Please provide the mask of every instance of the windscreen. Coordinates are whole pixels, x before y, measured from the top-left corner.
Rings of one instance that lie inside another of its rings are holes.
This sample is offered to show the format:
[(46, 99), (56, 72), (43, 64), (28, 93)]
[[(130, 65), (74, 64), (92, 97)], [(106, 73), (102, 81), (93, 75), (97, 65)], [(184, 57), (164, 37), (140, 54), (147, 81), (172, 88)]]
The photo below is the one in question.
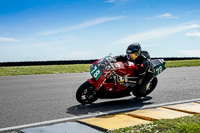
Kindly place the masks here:
[(114, 65), (115, 59), (113, 57), (109, 56), (108, 56), (104, 58), (99, 61), (98, 66), (101, 70), (111, 70), (115, 69)]

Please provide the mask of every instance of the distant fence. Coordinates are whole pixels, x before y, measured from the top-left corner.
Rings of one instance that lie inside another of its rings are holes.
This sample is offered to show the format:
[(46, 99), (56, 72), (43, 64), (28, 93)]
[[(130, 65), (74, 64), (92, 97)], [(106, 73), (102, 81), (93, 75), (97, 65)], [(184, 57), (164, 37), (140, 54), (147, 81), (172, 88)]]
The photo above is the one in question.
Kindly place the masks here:
[[(92, 59), (90, 60), (68, 60), (52, 61), (29, 61), (25, 62), (27, 61), (23, 62), (0, 62), (0, 67), (7, 66), (29, 66), (44, 65), (62, 65), (77, 64), (91, 64), (97, 60), (98, 59)], [(154, 59), (164, 59), (165, 61), (176, 60), (185, 60), (200, 59), (199, 57), (183, 57), (179, 58), (175, 57), (171, 57), (165, 58), (167, 57), (161, 58), (163, 57), (159, 57), (157, 58), (151, 58)]]
[(29, 66), (44, 65), (62, 65), (77, 64), (91, 64), (98, 59), (93, 59), (95, 60), (68, 60), (52, 61), (33, 61), (17, 62), (0, 62), (0, 67), (7, 66)]

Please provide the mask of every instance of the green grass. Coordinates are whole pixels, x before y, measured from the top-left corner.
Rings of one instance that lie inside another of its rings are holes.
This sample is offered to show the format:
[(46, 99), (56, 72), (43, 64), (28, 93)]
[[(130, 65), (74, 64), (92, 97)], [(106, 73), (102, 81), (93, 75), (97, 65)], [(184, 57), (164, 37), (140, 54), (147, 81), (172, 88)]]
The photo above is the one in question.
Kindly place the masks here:
[[(28, 75), (45, 74), (51, 74), (68, 73), (76, 73), (85, 72), (89, 72), (89, 68), (91, 64), (77, 64), (73, 65), (55, 65), (37, 66), (25, 66), (7, 67), (0, 67), (0, 76), (11, 76), (24, 75)], [(181, 67), (188, 66), (186, 67), (195, 66), (200, 66), (200, 60), (182, 60), (180, 61), (166, 61), (166, 66), (167, 68), (174, 67)]]
[(131, 127), (123, 128), (111, 131), (110, 133), (200, 133), (200, 114), (197, 114), (191, 117), (183, 117), (175, 119), (168, 119), (158, 120), (151, 123), (150, 124), (140, 125), (135, 126)]
[(200, 66), (200, 59), (196, 59), (198, 60), (186, 60), (172, 61), (166, 61), (166, 66), (167, 68), (174, 67), (187, 67), (196, 66)]
[(8, 67), (0, 67), (0, 76), (9, 76), (24, 75), (28, 75), (45, 74), (52, 74), (67, 73), (71, 73), (88, 72), (89, 70), (90, 64), (78, 64), (76, 65), (54, 65), (38, 66), (24, 66)]

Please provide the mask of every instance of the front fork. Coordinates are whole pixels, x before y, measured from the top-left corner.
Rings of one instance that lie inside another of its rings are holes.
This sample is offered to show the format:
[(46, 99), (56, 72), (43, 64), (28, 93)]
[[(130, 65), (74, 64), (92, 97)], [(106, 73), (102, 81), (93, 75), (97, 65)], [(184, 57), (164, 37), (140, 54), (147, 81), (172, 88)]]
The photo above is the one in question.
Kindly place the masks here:
[(88, 82), (93, 85), (94, 85), (96, 91), (100, 90), (99, 89), (102, 85), (103, 84), (98, 82), (93, 78), (89, 79), (88, 78)]

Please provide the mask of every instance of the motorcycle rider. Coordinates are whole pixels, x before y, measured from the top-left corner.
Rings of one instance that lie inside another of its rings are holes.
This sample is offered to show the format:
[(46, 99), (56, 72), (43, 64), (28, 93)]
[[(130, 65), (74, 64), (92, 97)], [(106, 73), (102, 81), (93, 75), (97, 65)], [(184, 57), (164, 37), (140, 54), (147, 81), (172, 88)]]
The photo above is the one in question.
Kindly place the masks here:
[[(122, 61), (126, 62), (129, 61), (134, 63), (138, 68), (136, 72), (136, 77), (138, 77), (138, 79), (137, 79), (134, 77), (124, 77), (123, 81), (129, 88), (130, 86), (132, 90), (133, 88), (133, 94), (137, 97), (145, 97), (145, 93), (147, 88), (147, 84), (152, 80), (154, 75), (153, 72), (153, 67), (152, 65), (150, 56), (148, 52), (146, 51), (142, 51), (141, 47), (139, 43), (134, 43), (129, 45), (126, 51), (126, 55), (124, 57), (123, 55), (117, 56), (115, 57), (117, 61)], [(136, 83), (133, 82), (137, 81), (136, 82)]]

